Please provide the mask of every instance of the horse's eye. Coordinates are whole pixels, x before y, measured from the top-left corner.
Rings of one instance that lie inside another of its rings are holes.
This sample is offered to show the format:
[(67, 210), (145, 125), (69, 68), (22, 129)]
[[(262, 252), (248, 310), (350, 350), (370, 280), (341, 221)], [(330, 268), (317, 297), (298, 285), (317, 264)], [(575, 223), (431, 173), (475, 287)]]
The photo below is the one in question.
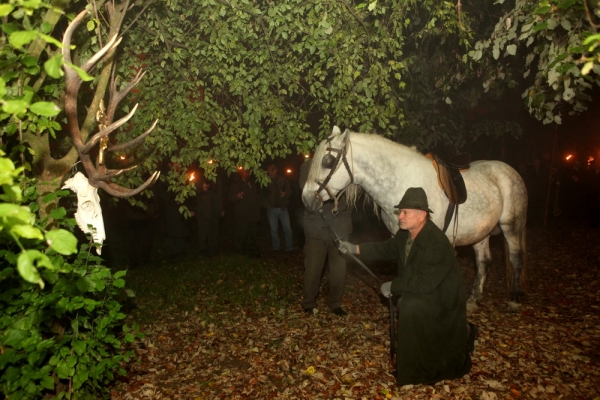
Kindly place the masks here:
[(323, 158), (321, 162), (322, 167), (328, 169), (330, 169), (334, 167), (336, 159), (336, 157), (331, 154), (326, 154)]

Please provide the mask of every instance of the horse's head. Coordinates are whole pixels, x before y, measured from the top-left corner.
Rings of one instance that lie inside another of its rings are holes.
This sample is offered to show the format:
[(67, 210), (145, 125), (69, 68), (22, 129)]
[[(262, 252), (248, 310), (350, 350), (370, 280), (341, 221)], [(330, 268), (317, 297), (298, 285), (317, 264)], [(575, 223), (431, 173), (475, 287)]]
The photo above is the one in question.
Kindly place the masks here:
[(349, 161), (351, 158), (350, 133), (346, 130), (343, 135), (338, 127), (334, 126), (331, 136), (321, 142), (315, 153), (304, 185), (302, 195), (303, 201), (308, 210), (315, 210), (320, 209), (324, 201), (331, 199), (337, 200), (343, 192), (354, 181), (351, 168)]

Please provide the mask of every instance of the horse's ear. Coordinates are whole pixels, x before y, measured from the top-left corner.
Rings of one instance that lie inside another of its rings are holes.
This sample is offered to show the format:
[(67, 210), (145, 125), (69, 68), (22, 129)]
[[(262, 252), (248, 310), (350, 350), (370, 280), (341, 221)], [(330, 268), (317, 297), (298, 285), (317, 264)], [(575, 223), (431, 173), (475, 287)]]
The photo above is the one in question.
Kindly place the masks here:
[(341, 134), (340, 128), (338, 126), (334, 126), (332, 131), (332, 135), (337, 135)]
[(350, 132), (349, 129), (346, 129), (344, 132), (343, 136), (347, 138), (348, 137)]

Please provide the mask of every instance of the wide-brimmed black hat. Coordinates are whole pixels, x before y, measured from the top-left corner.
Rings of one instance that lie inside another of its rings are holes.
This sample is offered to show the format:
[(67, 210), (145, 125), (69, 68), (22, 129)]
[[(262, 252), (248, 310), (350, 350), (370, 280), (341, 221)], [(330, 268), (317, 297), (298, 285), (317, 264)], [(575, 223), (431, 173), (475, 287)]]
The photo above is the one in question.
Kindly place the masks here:
[(408, 189), (407, 189), (404, 195), (399, 204), (395, 206), (395, 208), (402, 209), (416, 209), (426, 211), (433, 214), (433, 211), (429, 209), (428, 204), (427, 196), (424, 190), (420, 187), (413, 187)]

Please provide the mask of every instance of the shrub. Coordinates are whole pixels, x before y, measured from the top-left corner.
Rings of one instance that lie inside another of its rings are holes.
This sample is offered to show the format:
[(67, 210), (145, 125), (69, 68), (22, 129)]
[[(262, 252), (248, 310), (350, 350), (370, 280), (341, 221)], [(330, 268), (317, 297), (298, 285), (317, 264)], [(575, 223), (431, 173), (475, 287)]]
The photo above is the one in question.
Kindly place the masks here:
[[(56, 228), (46, 231), (34, 213), (37, 207), (35, 186), (20, 175), (21, 169), (16, 169), (9, 159), (0, 156), (0, 184), (3, 190), (0, 196), (0, 312), (0, 393), (9, 399), (52, 397), (63, 398), (91, 398), (108, 397), (107, 386), (119, 374), (124, 375), (123, 364), (131, 359), (133, 353), (122, 351), (123, 344), (133, 342), (138, 333), (122, 323), (125, 317), (117, 298), (125, 284), (125, 271), (113, 272), (102, 264), (102, 259), (92, 254), (90, 246), (84, 243), (77, 252), (76, 238), (66, 229)], [(65, 219), (66, 209), (59, 207), (53, 211), (51, 216), (59, 226), (74, 226), (73, 220)], [(69, 192), (57, 192), (46, 197), (44, 201), (53, 201)]]

